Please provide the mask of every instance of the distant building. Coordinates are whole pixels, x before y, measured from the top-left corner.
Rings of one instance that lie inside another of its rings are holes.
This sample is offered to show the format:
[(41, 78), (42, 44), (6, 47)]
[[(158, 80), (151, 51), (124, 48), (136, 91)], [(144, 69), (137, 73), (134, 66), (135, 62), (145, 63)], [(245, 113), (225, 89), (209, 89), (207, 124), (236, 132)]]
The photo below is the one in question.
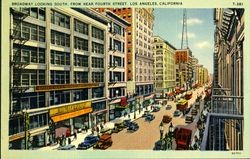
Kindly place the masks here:
[(175, 70), (176, 72), (175, 61), (175, 52), (176, 48), (170, 44), (170, 43), (158, 36), (154, 36), (154, 56), (155, 60), (154, 62), (155, 68), (154, 66), (155, 81), (156, 97), (164, 97), (169, 93), (175, 90), (176, 82), (176, 75)]

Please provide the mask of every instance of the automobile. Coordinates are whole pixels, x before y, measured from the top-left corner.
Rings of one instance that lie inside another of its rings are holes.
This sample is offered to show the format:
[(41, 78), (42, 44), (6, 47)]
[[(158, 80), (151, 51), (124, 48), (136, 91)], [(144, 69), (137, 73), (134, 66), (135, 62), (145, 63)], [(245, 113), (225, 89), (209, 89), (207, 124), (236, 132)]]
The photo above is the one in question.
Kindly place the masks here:
[(145, 121), (151, 121), (155, 119), (155, 116), (152, 114), (148, 114), (145, 119)]
[(192, 109), (191, 114), (191, 115), (196, 116), (198, 112), (197, 111), (196, 109)]
[(159, 107), (154, 107), (153, 110), (153, 112), (157, 112), (161, 110), (160, 109)]
[(122, 120), (118, 120), (114, 125), (114, 127), (112, 131), (112, 133), (117, 133), (121, 131), (125, 128), (124, 121)]
[(142, 117), (146, 117), (150, 112), (151, 111), (146, 111), (148, 110), (144, 111), (144, 115), (143, 113)]
[(99, 137), (97, 136), (91, 135), (89, 135), (85, 137), (84, 141), (79, 144), (77, 148), (78, 149), (87, 149), (93, 146), (99, 141)]
[(128, 126), (132, 123), (131, 119), (128, 119), (124, 120), (124, 126), (126, 127), (130, 127)]
[(179, 110), (175, 110), (173, 114), (174, 117), (177, 117), (181, 115), (181, 111)]
[(63, 146), (58, 148), (57, 150), (76, 150), (76, 149), (75, 145), (74, 145), (68, 144), (70, 145)]
[(171, 117), (168, 115), (164, 115), (162, 121), (164, 123), (168, 123), (172, 121), (172, 117)]
[(166, 150), (166, 147), (165, 140), (161, 140), (163, 139), (159, 140), (156, 142), (154, 147), (153, 150)]
[(92, 147), (95, 149), (106, 149), (111, 146), (113, 142), (111, 136), (112, 135), (107, 134), (103, 134), (100, 138), (98, 142)]
[(139, 125), (137, 123), (133, 122), (132, 123), (127, 129), (127, 131), (137, 131), (139, 129)]
[(186, 115), (185, 122), (186, 123), (192, 123), (193, 121), (193, 116), (191, 115)]
[(108, 134), (112, 134), (112, 129), (111, 129), (107, 127), (104, 128), (100, 130), (100, 134), (98, 135)]
[(169, 110), (173, 107), (171, 105), (167, 105), (166, 108), (166, 110)]

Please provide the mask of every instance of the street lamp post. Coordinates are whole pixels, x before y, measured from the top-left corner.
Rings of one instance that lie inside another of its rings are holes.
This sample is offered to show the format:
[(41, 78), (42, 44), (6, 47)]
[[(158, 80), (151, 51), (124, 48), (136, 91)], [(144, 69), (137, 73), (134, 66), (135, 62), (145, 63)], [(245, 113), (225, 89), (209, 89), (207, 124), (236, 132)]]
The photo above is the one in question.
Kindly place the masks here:
[(170, 138), (171, 148), (172, 150), (172, 141), (174, 133), (174, 127), (171, 121), (169, 128), (169, 134)]
[(164, 130), (163, 123), (161, 122), (159, 127), (160, 131), (160, 141), (163, 137), (163, 134)]

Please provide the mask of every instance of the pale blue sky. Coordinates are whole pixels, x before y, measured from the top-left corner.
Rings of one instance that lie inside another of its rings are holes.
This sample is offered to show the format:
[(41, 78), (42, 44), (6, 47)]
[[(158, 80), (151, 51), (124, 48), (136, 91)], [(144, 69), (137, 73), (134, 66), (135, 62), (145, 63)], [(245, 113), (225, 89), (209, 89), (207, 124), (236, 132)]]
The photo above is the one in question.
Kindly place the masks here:
[[(214, 40), (214, 32), (213, 13), (213, 9), (187, 9), (187, 23), (188, 41), (188, 45), (192, 52), (195, 57), (199, 59), (199, 64), (201, 64), (208, 69), (209, 73), (213, 73), (213, 62)], [(181, 47), (182, 22), (183, 16), (183, 9), (165, 8), (156, 8), (154, 11), (155, 18), (154, 29), (154, 35), (158, 35), (178, 49), (182, 48)]]

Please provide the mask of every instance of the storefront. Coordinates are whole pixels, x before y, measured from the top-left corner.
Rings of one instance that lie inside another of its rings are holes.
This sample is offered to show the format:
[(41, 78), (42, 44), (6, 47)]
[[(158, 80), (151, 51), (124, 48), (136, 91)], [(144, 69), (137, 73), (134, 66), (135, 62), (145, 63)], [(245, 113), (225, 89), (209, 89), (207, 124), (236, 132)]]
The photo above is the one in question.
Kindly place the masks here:
[(84, 125), (89, 126), (89, 122), (88, 118), (90, 112), (91, 113), (92, 112), (91, 101), (87, 101), (85, 102), (76, 102), (72, 104), (65, 104), (65, 106), (62, 106), (50, 109), (50, 117), (55, 124), (55, 129), (56, 127), (55, 134), (56, 132), (55, 137), (59, 137), (63, 135), (68, 136), (72, 134), (73, 134), (74, 130), (77, 129), (81, 128)]
[(95, 126), (102, 123), (106, 123), (107, 121), (107, 115), (106, 100), (102, 100), (104, 101), (96, 101), (92, 103), (93, 112), (91, 114), (91, 127), (94, 126)]

